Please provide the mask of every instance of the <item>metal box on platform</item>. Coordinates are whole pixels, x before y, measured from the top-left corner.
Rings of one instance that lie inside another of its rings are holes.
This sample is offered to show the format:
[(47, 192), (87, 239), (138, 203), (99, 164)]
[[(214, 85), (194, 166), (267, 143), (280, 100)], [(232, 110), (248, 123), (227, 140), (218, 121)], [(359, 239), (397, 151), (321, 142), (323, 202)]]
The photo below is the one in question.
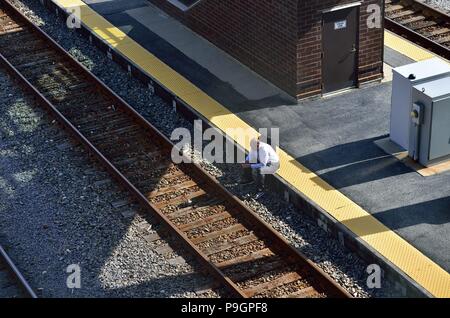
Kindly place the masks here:
[(412, 94), (413, 103), (412, 106), (410, 130), (409, 155), (414, 159), (419, 161), (422, 165), (427, 166), (442, 161), (450, 156), (450, 75), (446, 77), (438, 79), (414, 86)]
[(443, 77), (450, 76), (450, 65), (438, 58), (434, 58), (427, 60), (403, 66), (393, 69), (392, 99), (391, 110), (390, 135), (391, 140), (406, 150), (409, 150), (410, 135), (409, 137), (411, 119), (410, 115), (413, 106), (412, 95), (413, 86), (428, 82)]

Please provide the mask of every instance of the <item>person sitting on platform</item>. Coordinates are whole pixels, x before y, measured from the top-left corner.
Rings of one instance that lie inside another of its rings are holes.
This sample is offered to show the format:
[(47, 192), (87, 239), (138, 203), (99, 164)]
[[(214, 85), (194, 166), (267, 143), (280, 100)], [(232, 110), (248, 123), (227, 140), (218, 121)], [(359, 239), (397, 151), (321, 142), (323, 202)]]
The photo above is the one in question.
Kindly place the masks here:
[(246, 163), (242, 165), (244, 169), (250, 169), (256, 170), (257, 176), (257, 187), (259, 192), (256, 196), (256, 199), (261, 197), (264, 194), (263, 191), (265, 187), (265, 175), (270, 174), (275, 174), (280, 167), (279, 157), (275, 150), (268, 144), (262, 142), (258, 139), (255, 138), (250, 141), (250, 146), (251, 148), (249, 154), (246, 158)]

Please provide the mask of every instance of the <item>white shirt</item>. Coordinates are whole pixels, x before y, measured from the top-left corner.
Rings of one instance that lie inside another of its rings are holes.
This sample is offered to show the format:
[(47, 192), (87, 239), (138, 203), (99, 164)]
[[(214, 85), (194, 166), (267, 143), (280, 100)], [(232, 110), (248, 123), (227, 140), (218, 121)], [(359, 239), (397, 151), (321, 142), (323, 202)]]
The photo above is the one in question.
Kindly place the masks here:
[[(265, 143), (261, 142), (259, 142), (259, 163), (263, 164), (265, 167), (269, 162), (274, 163), (278, 163), (279, 161), (279, 157), (274, 149), (269, 145)], [(254, 164), (258, 163), (258, 154), (256, 149), (251, 149), (251, 150), (248, 157), (249, 162)]]

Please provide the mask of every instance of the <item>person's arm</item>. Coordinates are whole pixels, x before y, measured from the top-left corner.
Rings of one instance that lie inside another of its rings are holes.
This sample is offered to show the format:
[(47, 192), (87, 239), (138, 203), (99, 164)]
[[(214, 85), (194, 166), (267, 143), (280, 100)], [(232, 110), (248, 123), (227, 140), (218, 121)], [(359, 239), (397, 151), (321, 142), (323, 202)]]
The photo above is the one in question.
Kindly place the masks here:
[(260, 162), (258, 163), (252, 164), (251, 167), (253, 169), (258, 169), (266, 166), (268, 161), (268, 155), (265, 150), (260, 149), (260, 154), (259, 158)]
[(245, 163), (242, 164), (242, 167), (245, 168), (249, 168), (251, 167), (250, 160), (250, 154), (248, 154), (245, 158)]

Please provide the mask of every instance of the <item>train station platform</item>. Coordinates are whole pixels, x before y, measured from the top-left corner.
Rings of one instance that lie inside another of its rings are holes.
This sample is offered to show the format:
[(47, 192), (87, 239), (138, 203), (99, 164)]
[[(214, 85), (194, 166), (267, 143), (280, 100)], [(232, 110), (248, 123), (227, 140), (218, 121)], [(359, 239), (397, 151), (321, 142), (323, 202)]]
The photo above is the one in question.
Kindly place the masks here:
[[(375, 141), (388, 137), (391, 88), (389, 72), (391, 68), (430, 58), (433, 54), (389, 32), (385, 31), (385, 81), (324, 98), (297, 102), (284, 92), (264, 79), (145, 0), (46, 0), (67, 13), (74, 7), (81, 7), (81, 19), (84, 27), (122, 63), (129, 63), (129, 70), (149, 78), (150, 87), (160, 86), (172, 96), (175, 104), (185, 105), (201, 118), (224, 132), (228, 128), (279, 128), (281, 168), (276, 176), (290, 189), (287, 200), (292, 192), (297, 193), (318, 212), (318, 219), (334, 227), (339, 238), (350, 236), (356, 241), (352, 248), (364, 249), (378, 262), (425, 295), (450, 298), (450, 172), (427, 177), (423, 177), (377, 147)], [(248, 149), (248, 144), (241, 144), (244, 148)]]

